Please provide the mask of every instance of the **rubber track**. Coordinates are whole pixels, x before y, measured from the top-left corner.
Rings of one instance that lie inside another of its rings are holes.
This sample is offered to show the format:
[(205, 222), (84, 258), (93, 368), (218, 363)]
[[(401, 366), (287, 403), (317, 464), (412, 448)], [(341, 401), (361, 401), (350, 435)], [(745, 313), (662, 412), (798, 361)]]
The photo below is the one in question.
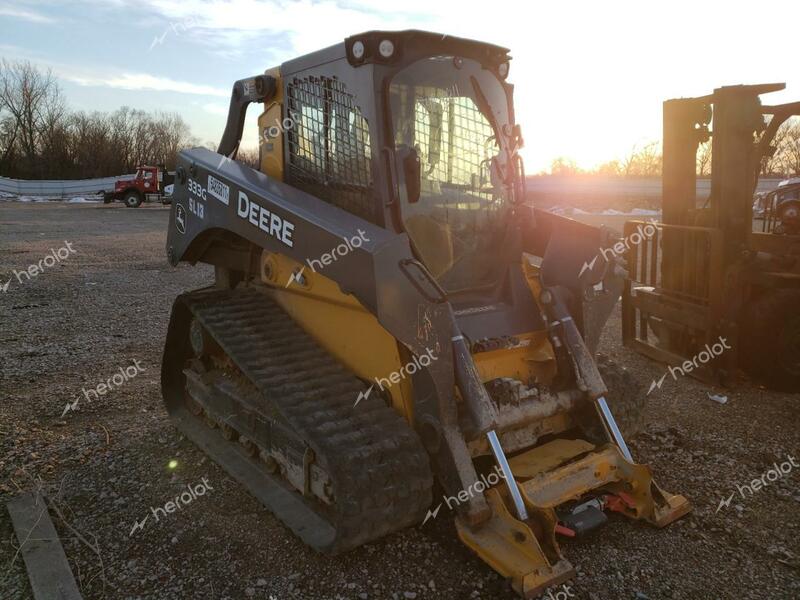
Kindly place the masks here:
[[(331, 543), (317, 550), (333, 553), (347, 550), (421, 521), (431, 502), (432, 477), (428, 457), (417, 435), (400, 416), (375, 393), (353, 406), (360, 392), (366, 389), (366, 385), (316, 343), (288, 314), (265, 294), (252, 288), (228, 291), (197, 291), (182, 297), (188, 308), (265, 399), (263, 414), (271, 414), (275, 409), (315, 453), (315, 459), (331, 478), (335, 500), (333, 506), (321, 509), (322, 503), (303, 498), (306, 507), (330, 523), (337, 533)], [(281, 519), (291, 527), (295, 519)]]

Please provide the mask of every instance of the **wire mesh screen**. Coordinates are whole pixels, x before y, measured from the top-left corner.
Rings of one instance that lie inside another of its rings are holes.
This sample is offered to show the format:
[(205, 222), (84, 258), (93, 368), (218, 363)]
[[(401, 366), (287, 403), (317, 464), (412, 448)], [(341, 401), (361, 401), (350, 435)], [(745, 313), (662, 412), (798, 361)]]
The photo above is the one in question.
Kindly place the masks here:
[(463, 187), (470, 188), (473, 193), (481, 193), (482, 183), (486, 183), (482, 173), (482, 161), (496, 152), (492, 127), (470, 97), (455, 97), (438, 99), (426, 96), (418, 100), (415, 109), (414, 141), (419, 150), (428, 179)]
[(337, 79), (324, 77), (295, 78), (288, 86), (288, 111), (294, 125), (288, 132), (289, 157), (287, 172), (287, 182), (347, 211), (375, 223), (375, 207), (372, 176), (370, 165), (371, 153), (368, 123), (355, 105), (354, 98)]
[[(475, 288), (494, 283), (500, 269), (494, 253), (502, 242), (510, 208), (508, 190), (491, 176), (491, 166), (499, 162), (502, 156), (492, 122), (481, 109), (469, 81), (442, 81), (441, 85), (428, 85), (430, 73), (413, 71), (397, 77), (390, 87), (395, 145), (414, 148), (420, 161), (421, 171), (419, 201), (402, 204), (403, 224), (418, 254), (431, 272), (445, 288), (451, 290)], [(437, 64), (434, 71), (443, 68)]]
[(396, 131), (396, 142), (410, 145), (416, 149), (422, 164), (422, 183), (443, 210), (459, 209), (447, 219), (453, 225), (480, 227), (486, 219), (491, 219), (503, 206), (503, 202), (495, 202), (497, 191), (491, 187), (489, 167), (490, 159), (499, 152), (493, 128), (471, 97), (460, 95), (457, 89), (438, 87), (410, 86), (399, 91), (400, 112), (411, 117), (401, 121), (401, 130)]

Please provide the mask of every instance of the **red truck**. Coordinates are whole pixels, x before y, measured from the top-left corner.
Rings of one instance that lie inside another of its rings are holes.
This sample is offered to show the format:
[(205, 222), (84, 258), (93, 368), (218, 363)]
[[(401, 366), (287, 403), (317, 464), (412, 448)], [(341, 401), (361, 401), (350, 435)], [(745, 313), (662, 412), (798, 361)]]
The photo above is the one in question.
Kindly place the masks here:
[(163, 166), (139, 166), (134, 178), (117, 179), (113, 192), (104, 192), (104, 203), (110, 203), (117, 200), (123, 201), (126, 207), (133, 208), (139, 207), (143, 202), (157, 201), (168, 205), (171, 201), (171, 186), (174, 181), (174, 172), (167, 172)]

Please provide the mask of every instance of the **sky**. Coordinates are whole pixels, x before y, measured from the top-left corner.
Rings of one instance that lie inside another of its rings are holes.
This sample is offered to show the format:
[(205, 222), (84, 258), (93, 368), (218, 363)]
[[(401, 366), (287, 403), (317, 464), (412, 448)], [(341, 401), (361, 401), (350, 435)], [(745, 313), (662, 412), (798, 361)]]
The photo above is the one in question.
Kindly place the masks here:
[[(556, 157), (568, 157), (585, 169), (630, 153), (632, 149), (661, 138), (661, 102), (668, 98), (705, 95), (723, 84), (786, 82), (787, 89), (764, 98), (769, 105), (800, 99), (800, 56), (794, 31), (779, 24), (799, 22), (800, 2), (671, 0), (658, 3), (643, 1), (509, 1), (473, 2), (462, 0), (345, 1), (275, 0), (0, 0), (0, 58), (29, 61), (53, 70), (72, 109), (112, 111), (124, 105), (145, 110), (174, 111), (182, 115), (200, 141), (215, 143), (222, 136), (232, 82), (370, 29), (422, 29), (481, 40), (510, 48), (512, 57), (509, 81), (515, 85), (516, 115), (526, 142), (523, 152), (528, 174), (547, 170)], [(256, 111), (251, 109), (243, 147), (257, 147)]]

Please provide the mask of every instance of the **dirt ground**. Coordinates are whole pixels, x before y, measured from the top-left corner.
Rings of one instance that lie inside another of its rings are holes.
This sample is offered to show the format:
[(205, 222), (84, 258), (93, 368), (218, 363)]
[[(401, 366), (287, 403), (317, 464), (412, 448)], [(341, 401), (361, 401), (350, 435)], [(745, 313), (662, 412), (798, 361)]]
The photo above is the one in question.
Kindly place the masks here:
[[(0, 502), (41, 484), (56, 499), (67, 520), (54, 519), (71, 566), (85, 598), (423, 599), (512, 598), (504, 581), (460, 544), (448, 515), (335, 558), (321, 556), (306, 547), (250, 495), (175, 430), (162, 407), (159, 382), (161, 352), (172, 300), (178, 293), (205, 285), (213, 276), (209, 267), (168, 266), (164, 250), (168, 209), (159, 207), (130, 210), (118, 206), (4, 203), (0, 205), (0, 285), (9, 285), (0, 295)], [(578, 570), (578, 577), (545, 598), (614, 599), (790, 599), (800, 597), (800, 473), (790, 470), (758, 491), (737, 490), (780, 464), (800, 456), (800, 396), (773, 393), (745, 380), (735, 392), (715, 389), (688, 378), (669, 379), (647, 398), (648, 430), (630, 442), (635, 458), (652, 466), (661, 487), (690, 498), (693, 513), (663, 530), (618, 518), (583, 541), (564, 541), (562, 550)], [(0, 599), (32, 598), (8, 513), (0, 509)], [(602, 351), (624, 364), (646, 387), (666, 369), (621, 347), (618, 313), (607, 328)], [(151, 510), (181, 495), (187, 486), (205, 486), (205, 493), (155, 521)], [(13, 275), (62, 247), (64, 259), (28, 280)], [(111, 379), (111, 390), (88, 401), (82, 393)], [(722, 405), (707, 398), (707, 391), (726, 393), (729, 401)], [(122, 368), (134, 374), (118, 385), (112, 378)]]

